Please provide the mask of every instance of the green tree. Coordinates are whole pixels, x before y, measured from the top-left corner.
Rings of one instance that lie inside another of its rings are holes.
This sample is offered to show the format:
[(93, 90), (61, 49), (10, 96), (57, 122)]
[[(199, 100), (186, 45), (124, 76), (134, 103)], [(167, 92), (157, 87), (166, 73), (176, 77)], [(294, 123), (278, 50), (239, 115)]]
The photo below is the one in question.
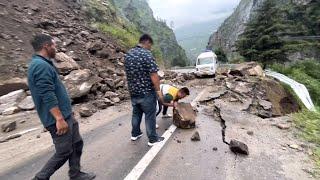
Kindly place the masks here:
[(228, 60), (225, 53), (221, 47), (218, 48), (214, 50), (216, 51), (214, 51), (217, 56), (218, 60), (219, 61), (224, 63), (228, 62)]
[(248, 23), (244, 32), (236, 43), (236, 47), (240, 54), (245, 57), (246, 61), (258, 61), (264, 64), (270, 64), (276, 62), (283, 62), (287, 60), (285, 51), (283, 47), (285, 42), (279, 37), (279, 33), (285, 29), (281, 19), (281, 12), (277, 5), (275, 0), (266, 0), (259, 10), (257, 10), (256, 15), (252, 20)]

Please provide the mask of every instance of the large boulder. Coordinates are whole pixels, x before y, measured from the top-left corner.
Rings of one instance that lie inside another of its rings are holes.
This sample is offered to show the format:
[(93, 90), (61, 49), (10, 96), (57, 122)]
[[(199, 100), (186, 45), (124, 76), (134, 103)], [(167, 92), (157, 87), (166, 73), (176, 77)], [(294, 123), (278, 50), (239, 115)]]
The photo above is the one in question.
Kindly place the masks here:
[(58, 53), (57, 52), (54, 63), (57, 68), (58, 69), (60, 74), (69, 74), (71, 71), (76, 70), (80, 68), (78, 64), (70, 57), (64, 53), (62, 52)]
[(18, 107), (22, 110), (27, 110), (25, 111), (32, 110), (35, 108), (35, 105), (31, 96), (28, 96), (22, 100), (18, 105)]
[(27, 96), (26, 92), (23, 90), (19, 90), (15, 91), (0, 97), (0, 114), (4, 114), (3, 113), (7, 114), (11, 114), (12, 111), (14, 113), (17, 112), (17, 108), (13, 108), (15, 107)]
[(195, 128), (195, 124), (196, 114), (194, 110), (190, 103), (178, 103), (177, 107), (174, 109), (173, 116), (173, 123), (178, 127), (184, 129)]
[(28, 88), (27, 80), (25, 77), (24, 79), (18, 78), (14, 78), (0, 82), (0, 96), (2, 96), (14, 91), (22, 89), (25, 90), (29, 89)]
[(102, 79), (101, 78), (94, 75), (93, 75), (91, 71), (87, 69), (83, 69), (85, 70), (78, 70), (72, 71), (69, 75), (65, 76), (64, 81), (63, 81), (68, 91), (70, 96), (72, 99), (81, 97), (87, 95), (90, 91), (93, 85), (102, 81)]
[(98, 51), (103, 49), (105, 45), (101, 41), (97, 41), (95, 42), (91, 42), (87, 43), (87, 44), (86, 46), (88, 51), (92, 54), (96, 54), (97, 52)]
[(249, 155), (249, 150), (247, 145), (246, 144), (236, 140), (232, 139), (230, 142), (230, 143), (229, 147), (231, 151), (237, 154), (239, 153), (240, 154)]
[(248, 62), (246, 63), (238, 64), (231, 68), (229, 72), (229, 74), (236, 76), (246, 76), (244, 75), (251, 76), (257, 76), (261, 77), (265, 76), (265, 74), (263, 70), (259, 64), (255, 62)]

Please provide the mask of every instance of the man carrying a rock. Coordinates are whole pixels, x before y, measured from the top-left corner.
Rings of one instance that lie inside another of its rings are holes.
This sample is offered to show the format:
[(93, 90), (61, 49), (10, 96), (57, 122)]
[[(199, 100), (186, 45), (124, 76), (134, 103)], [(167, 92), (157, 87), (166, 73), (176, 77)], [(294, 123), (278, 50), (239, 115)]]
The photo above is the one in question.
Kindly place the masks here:
[(28, 71), (28, 82), (32, 97), (34, 102), (40, 119), (44, 127), (50, 132), (55, 148), (56, 152), (41, 170), (36, 175), (33, 179), (36, 180), (48, 180), (65, 162), (69, 160), (69, 175), (71, 180), (90, 180), (95, 178), (95, 175), (91, 173), (85, 173), (80, 171), (80, 162), (83, 146), (83, 141), (79, 131), (79, 125), (73, 116), (70, 98), (64, 86), (59, 78), (59, 75), (51, 59), (55, 58), (56, 50), (55, 43), (51, 36), (41, 34), (35, 36), (31, 42), (32, 45), (36, 53), (32, 58)]
[(164, 140), (164, 137), (159, 137), (156, 131), (156, 116), (157, 94), (162, 102), (163, 100), (162, 94), (160, 90), (160, 79), (157, 73), (159, 69), (151, 52), (151, 48), (153, 44), (152, 38), (149, 35), (145, 34), (141, 36), (141, 37), (137, 46), (129, 51), (126, 55), (125, 60), (125, 68), (128, 84), (129, 92), (130, 92), (133, 111), (132, 114), (132, 125), (131, 140), (136, 141), (143, 135), (141, 131), (140, 126), (143, 114), (145, 114), (145, 120), (147, 135), (149, 139), (148, 146), (152, 146)]

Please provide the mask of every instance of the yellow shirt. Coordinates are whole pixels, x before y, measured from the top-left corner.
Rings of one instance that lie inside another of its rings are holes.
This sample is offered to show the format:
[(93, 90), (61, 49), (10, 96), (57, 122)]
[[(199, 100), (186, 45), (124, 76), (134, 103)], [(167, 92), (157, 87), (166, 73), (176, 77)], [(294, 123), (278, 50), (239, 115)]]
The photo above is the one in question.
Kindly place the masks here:
[(170, 102), (176, 100), (177, 100), (177, 96), (178, 96), (179, 89), (173, 86), (172, 86), (165, 84), (161, 84), (160, 87), (160, 89), (164, 97), (165, 102)]

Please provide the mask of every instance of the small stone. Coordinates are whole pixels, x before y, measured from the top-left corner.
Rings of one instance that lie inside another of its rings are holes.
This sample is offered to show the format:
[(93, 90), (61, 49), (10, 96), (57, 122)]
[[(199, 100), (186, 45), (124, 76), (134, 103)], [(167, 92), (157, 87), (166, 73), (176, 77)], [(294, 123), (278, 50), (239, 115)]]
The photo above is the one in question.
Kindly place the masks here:
[(284, 124), (281, 123), (276, 125), (279, 129), (285, 130), (290, 129), (290, 124)]
[(42, 136), (40, 134), (36, 136), (36, 138), (40, 138)]
[(249, 154), (248, 146), (246, 144), (236, 140), (232, 139), (230, 142), (230, 143), (229, 147), (231, 151), (237, 154), (238, 153), (246, 155), (250, 155)]
[(122, 126), (121, 122), (120, 124), (119, 122), (118, 126)]
[(18, 107), (14, 106), (15, 107), (11, 107), (6, 109), (2, 112), (2, 115), (10, 115), (20, 112), (20, 109)]
[(216, 151), (219, 149), (217, 147), (212, 147), (214, 148), (211, 150)]
[(177, 143), (181, 143), (181, 140), (177, 140)]
[(237, 102), (239, 100), (237, 99), (232, 97), (232, 99), (231, 97), (229, 101), (232, 102)]
[(300, 147), (296, 144), (292, 144), (288, 146), (290, 147), (290, 148), (298, 150), (299, 148)]
[(106, 101), (102, 100), (98, 100), (92, 104), (97, 107), (99, 109), (106, 109), (109, 105), (104, 102)]
[(81, 117), (89, 117), (93, 115), (93, 112), (87, 107), (83, 107), (85, 106), (81, 107), (79, 113)]
[(255, 133), (252, 131), (247, 131), (247, 134), (251, 136)]
[(120, 98), (116, 97), (114, 98), (112, 98), (111, 101), (115, 103), (119, 103), (121, 101)]
[[(110, 98), (115, 98), (119, 96), (118, 94), (111, 91), (107, 91), (104, 96), (107, 98), (112, 99)], [(114, 87), (115, 84), (114, 83), (109, 86), (113, 85)]]
[(12, 121), (14, 122), (5, 123), (1, 125), (1, 131), (7, 133), (12, 131), (16, 129), (16, 121)]
[(199, 132), (197, 131), (192, 135), (191, 140), (192, 141), (200, 141), (201, 140), (200, 137)]

